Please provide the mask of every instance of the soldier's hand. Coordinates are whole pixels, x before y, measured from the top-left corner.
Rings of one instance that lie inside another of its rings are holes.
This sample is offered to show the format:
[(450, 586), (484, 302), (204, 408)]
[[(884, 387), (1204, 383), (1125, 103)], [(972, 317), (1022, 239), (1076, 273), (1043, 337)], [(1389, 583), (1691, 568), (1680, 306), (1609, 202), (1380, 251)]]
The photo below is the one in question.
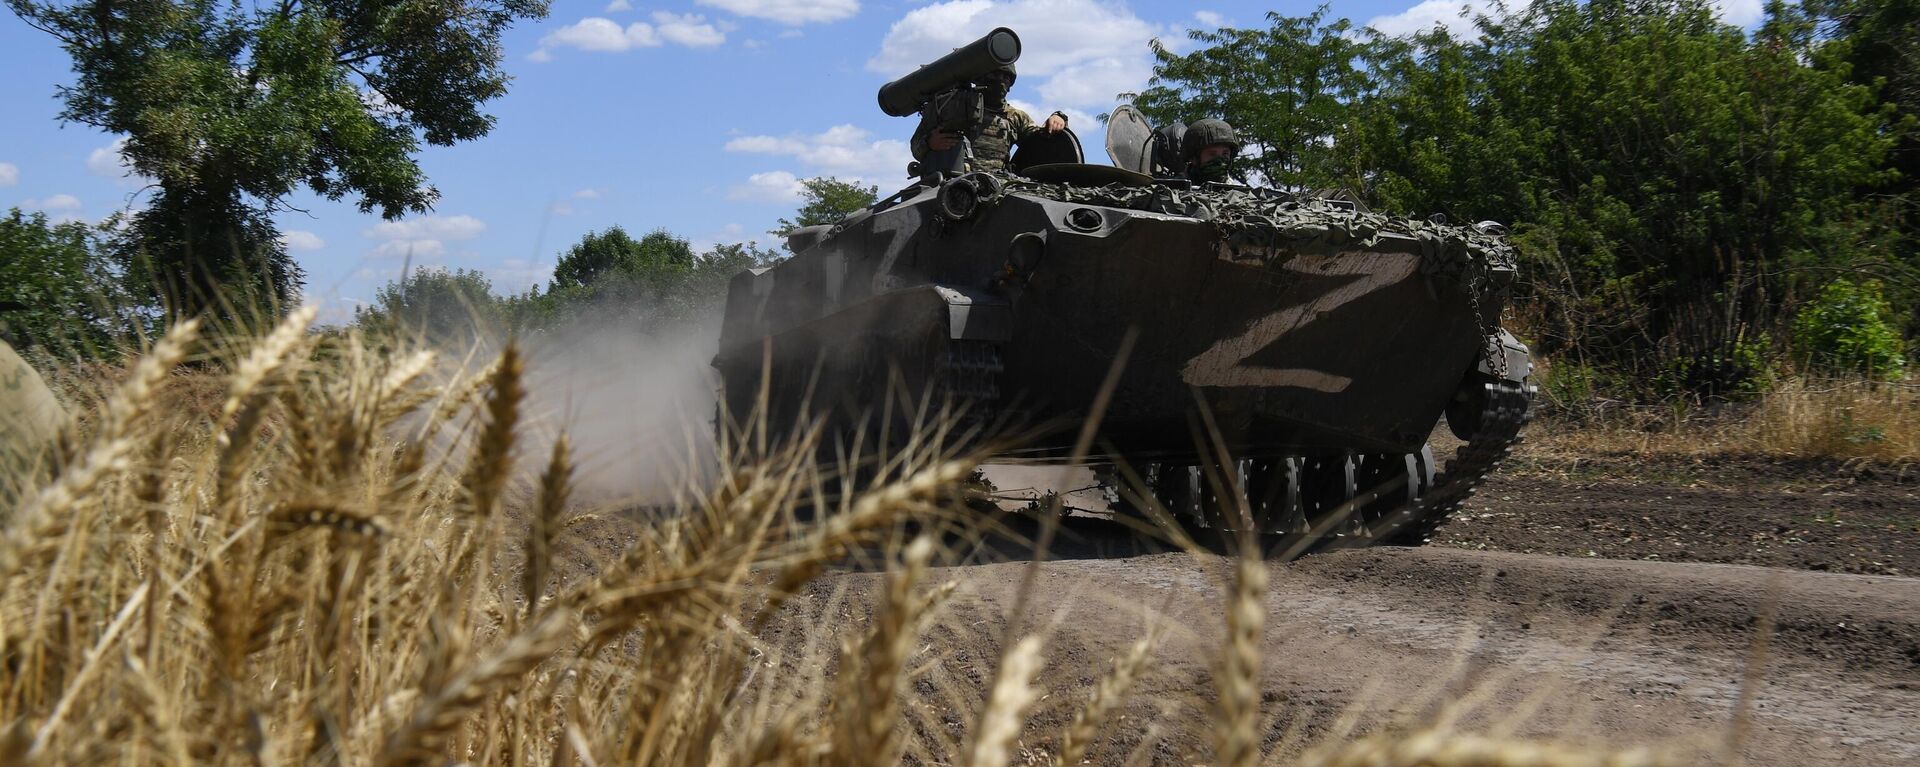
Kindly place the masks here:
[(1050, 134), (1057, 134), (1065, 130), (1067, 125), (1066, 120), (1061, 114), (1056, 113), (1049, 116), (1045, 124), (1046, 131)]
[(958, 142), (958, 137), (954, 132), (945, 130), (936, 130), (929, 135), (928, 145), (931, 150), (938, 152), (943, 152), (952, 149)]

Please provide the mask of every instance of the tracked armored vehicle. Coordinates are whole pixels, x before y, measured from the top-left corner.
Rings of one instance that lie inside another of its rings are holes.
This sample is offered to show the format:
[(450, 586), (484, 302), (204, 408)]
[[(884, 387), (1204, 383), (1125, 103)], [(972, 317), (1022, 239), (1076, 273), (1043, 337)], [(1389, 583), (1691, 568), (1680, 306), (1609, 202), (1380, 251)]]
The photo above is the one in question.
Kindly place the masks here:
[[(826, 451), (899, 435), (914, 400), (959, 406), (978, 423), (1006, 416), (1024, 424), (1072, 423), (1091, 408), (1123, 348), (1128, 348), (1100, 423), (1101, 450), (1141, 468), (1158, 500), (1202, 526), (1287, 534), (1320, 532), (1355, 540), (1422, 543), (1517, 440), (1533, 395), (1528, 349), (1497, 324), (1515, 271), (1514, 255), (1497, 224), (1462, 226), (1368, 212), (1352, 202), (1228, 184), (1149, 177), (1152, 132), (1124, 108), (1110, 124), (1108, 146), (1115, 166), (1013, 160), (1025, 173), (923, 171), (918, 182), (837, 223), (793, 232), (790, 259), (732, 280), (717, 357), (725, 410), (744, 415), (763, 402), (776, 437), (809, 418), (826, 422)], [(1065, 427), (1026, 442), (1009, 458), (1043, 463), (1068, 459), (1075, 431)], [(1446, 467), (1437, 467), (1427, 439), (1442, 416), (1464, 444)]]

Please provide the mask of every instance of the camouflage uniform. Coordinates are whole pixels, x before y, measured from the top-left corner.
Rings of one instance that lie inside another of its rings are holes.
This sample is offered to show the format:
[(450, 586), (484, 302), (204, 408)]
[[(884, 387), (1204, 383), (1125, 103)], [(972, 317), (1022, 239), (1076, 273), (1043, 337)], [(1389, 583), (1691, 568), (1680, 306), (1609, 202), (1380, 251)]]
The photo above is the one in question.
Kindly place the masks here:
[[(1043, 126), (1036, 126), (1030, 116), (1022, 110), (1008, 105), (1004, 113), (991, 118), (978, 136), (971, 139), (973, 158), (968, 170), (986, 170), (1005, 171), (1014, 144), (1045, 130)], [(912, 136), (911, 148), (914, 159), (925, 162), (932, 153), (928, 143), (932, 130), (930, 121), (923, 119)]]
[(5, 520), (4, 507), (11, 506), (16, 492), (35, 483), (32, 475), (38, 466), (44, 466), (45, 452), (52, 444), (65, 419), (64, 411), (36, 371), (4, 343), (0, 341), (0, 522)]

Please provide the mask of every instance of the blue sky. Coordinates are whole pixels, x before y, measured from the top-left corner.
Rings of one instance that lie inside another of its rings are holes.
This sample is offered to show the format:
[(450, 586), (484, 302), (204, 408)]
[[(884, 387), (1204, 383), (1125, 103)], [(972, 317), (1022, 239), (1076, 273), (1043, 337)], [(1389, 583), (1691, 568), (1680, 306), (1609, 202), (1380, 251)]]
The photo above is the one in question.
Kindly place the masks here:
[[(1105, 161), (1096, 115), (1113, 107), (1115, 93), (1141, 88), (1150, 72), (1149, 39), (1179, 44), (1191, 27), (1262, 26), (1265, 12), (1307, 13), (1313, 2), (1117, 2), (1110, 0), (950, 0), (943, 2), (881, 2), (867, 0), (555, 0), (548, 20), (515, 28), (505, 38), (506, 66), (515, 78), (507, 95), (489, 104), (497, 127), (483, 140), (423, 151), (419, 159), (442, 196), (433, 213), (391, 222), (360, 213), (351, 205), (298, 196), (278, 219), (291, 251), (307, 271), (306, 299), (321, 306), (323, 321), (344, 321), (405, 263), (483, 269), (502, 293), (546, 282), (556, 255), (586, 232), (620, 224), (636, 234), (662, 226), (701, 246), (757, 238), (796, 207), (798, 179), (826, 175), (878, 184), (885, 194), (902, 186), (913, 118), (888, 118), (874, 104), (878, 85), (999, 25), (1016, 29), (1025, 46), (1013, 99), (1037, 115), (1063, 108), (1095, 162)], [(0, 145), (0, 210), (13, 206), (91, 222), (140, 203), (138, 180), (124, 177), (110, 134), (59, 122), (55, 86), (72, 81), (68, 59), (50, 38), (7, 14), (0, 22)], [(1488, 0), (1339, 0), (1330, 12), (1395, 33), (1451, 20), (1463, 4), (1484, 7)], [(1724, 0), (1724, 17), (1743, 26), (1759, 16), (1760, 0)]]

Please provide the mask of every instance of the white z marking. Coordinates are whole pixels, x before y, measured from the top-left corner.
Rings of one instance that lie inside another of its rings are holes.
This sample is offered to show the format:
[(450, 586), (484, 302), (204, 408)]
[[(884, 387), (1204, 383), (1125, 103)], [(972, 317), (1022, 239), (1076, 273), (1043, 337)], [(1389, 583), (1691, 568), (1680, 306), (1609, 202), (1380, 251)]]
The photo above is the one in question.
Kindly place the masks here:
[(1306, 368), (1279, 368), (1246, 364), (1247, 358), (1274, 343), (1283, 336), (1308, 325), (1337, 308), (1410, 276), (1418, 266), (1418, 259), (1405, 254), (1346, 253), (1326, 255), (1298, 255), (1282, 267), (1293, 272), (1323, 277), (1348, 275), (1360, 277), (1298, 305), (1275, 312), (1252, 323), (1243, 334), (1222, 340), (1188, 361), (1182, 372), (1182, 379), (1193, 386), (1239, 386), (1296, 387), (1331, 393), (1343, 392), (1352, 382), (1351, 378)]

